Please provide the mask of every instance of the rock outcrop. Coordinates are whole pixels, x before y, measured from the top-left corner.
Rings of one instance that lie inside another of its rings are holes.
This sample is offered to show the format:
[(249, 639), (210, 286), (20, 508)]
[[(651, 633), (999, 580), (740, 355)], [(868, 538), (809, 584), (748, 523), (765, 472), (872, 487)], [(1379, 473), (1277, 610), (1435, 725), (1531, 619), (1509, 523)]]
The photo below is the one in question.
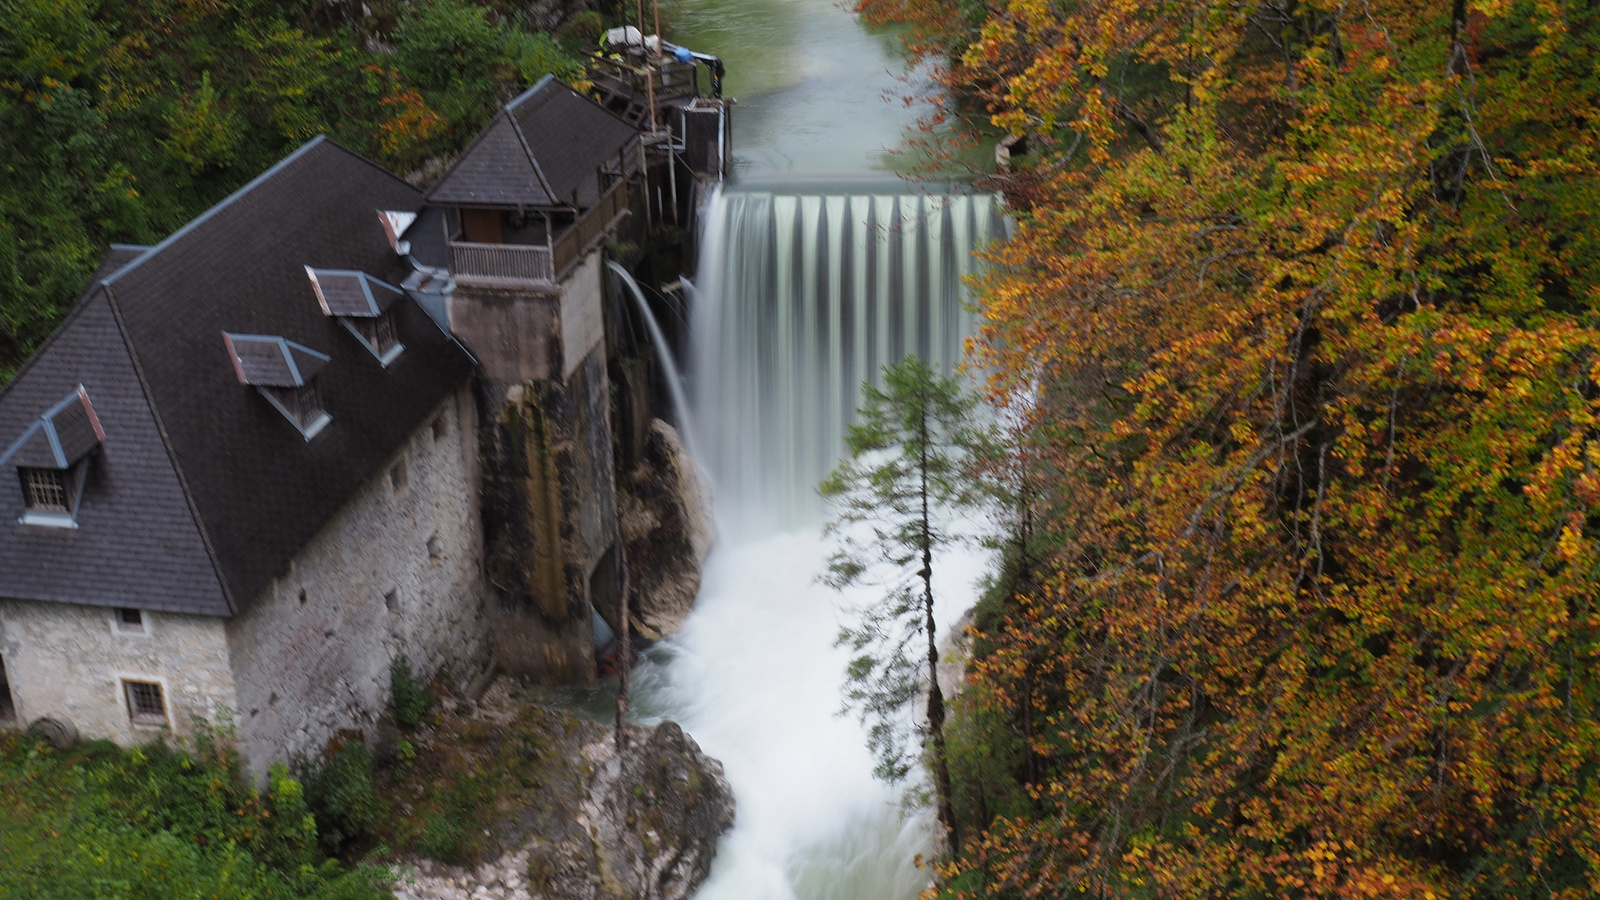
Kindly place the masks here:
[(709, 873), (718, 837), (734, 824), (733, 794), (719, 763), (703, 755), (698, 745), (673, 722), (665, 722), (643, 735), (634, 735), (633, 743), (620, 755), (611, 741), (589, 748), (599, 761), (585, 806), (596, 853), (595, 860), (600, 880), (595, 900), (686, 900)]
[[(453, 866), (426, 859), (402, 860), (395, 896), (400, 900), (686, 900), (707, 877), (719, 837), (733, 824), (734, 799), (719, 762), (709, 757), (673, 722), (653, 727), (630, 725), (627, 751), (617, 753), (614, 730), (594, 723), (570, 720), (565, 735), (553, 734), (552, 768), (537, 772), (535, 780), (548, 787), (537, 807), (520, 811), (496, 831), (496, 856), (476, 866)], [(488, 691), (473, 717), (506, 725), (516, 718), (515, 701), (503, 679)], [(581, 780), (581, 792), (562, 788), (574, 778)]]
[(636, 632), (653, 641), (679, 630), (687, 617), (699, 589), (702, 567), (714, 540), (709, 498), (702, 479), (675, 429), (660, 420), (652, 420), (641, 463), (620, 480), (619, 512), (632, 590), (632, 623)]

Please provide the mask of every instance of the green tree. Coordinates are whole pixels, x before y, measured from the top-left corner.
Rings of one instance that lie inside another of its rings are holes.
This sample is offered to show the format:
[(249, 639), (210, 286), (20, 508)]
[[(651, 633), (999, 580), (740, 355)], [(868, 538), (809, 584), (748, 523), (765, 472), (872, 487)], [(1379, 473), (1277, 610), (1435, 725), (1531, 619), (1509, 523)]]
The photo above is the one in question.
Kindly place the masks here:
[[(910, 771), (906, 714), (922, 688), (926, 689), (925, 723), (921, 740), (933, 774), (939, 820), (958, 847), (944, 730), (945, 704), (937, 679), (938, 648), (934, 615), (933, 564), (936, 551), (964, 540), (951, 521), (958, 510), (973, 507), (979, 495), (968, 462), (980, 454), (986, 434), (972, 425), (975, 401), (953, 378), (943, 377), (913, 355), (885, 368), (883, 389), (864, 384), (864, 401), (845, 439), (849, 455), (819, 487), (837, 513), (825, 532), (838, 541), (823, 581), (839, 590), (861, 584), (884, 588), (883, 596), (860, 609), (859, 623), (842, 628), (837, 643), (855, 653), (847, 669), (846, 698), (868, 728), (868, 743), (877, 763), (875, 775), (892, 783)], [(918, 639), (926, 639), (926, 659), (919, 659)]]

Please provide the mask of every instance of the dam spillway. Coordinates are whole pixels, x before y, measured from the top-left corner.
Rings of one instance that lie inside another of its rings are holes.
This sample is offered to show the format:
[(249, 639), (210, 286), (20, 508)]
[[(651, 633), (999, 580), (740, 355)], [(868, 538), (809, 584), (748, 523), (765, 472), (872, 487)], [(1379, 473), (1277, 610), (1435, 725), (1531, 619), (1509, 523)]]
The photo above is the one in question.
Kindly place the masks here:
[(720, 492), (738, 499), (737, 512), (764, 520), (746, 525), (787, 526), (816, 521), (821, 511), (815, 486), (840, 459), (845, 430), (860, 403), (862, 381), (878, 383), (883, 366), (913, 353), (947, 373), (961, 360), (964, 340), (977, 325), (963, 282), (979, 263), (972, 253), (1005, 234), (1006, 223), (993, 196), (973, 193), (909, 193), (901, 184), (873, 186), (900, 190), (829, 190), (801, 184), (787, 188), (725, 190), (713, 195), (705, 212), (700, 274), (700, 302), (691, 319), (693, 399), (703, 460)]

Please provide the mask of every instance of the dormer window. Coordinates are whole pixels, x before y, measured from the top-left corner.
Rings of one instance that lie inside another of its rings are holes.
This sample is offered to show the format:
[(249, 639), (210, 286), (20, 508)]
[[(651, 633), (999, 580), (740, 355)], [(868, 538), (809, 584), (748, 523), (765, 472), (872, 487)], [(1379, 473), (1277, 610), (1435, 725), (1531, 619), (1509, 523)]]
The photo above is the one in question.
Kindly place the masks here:
[(18, 469), (23, 485), (25, 500), (25, 507), (28, 512), (59, 513), (69, 513), (67, 476), (67, 472), (55, 469), (25, 468)]
[(396, 303), (405, 296), (400, 289), (359, 271), (318, 269), (307, 266), (306, 271), (319, 304), (325, 315), (335, 317), (386, 368), (404, 349), (398, 338), (395, 316)]
[(75, 528), (87, 473), (88, 457), (102, 445), (105, 436), (85, 390), (81, 385), (42, 415), (0, 456), (0, 465), (11, 465), (16, 469), (23, 500), (22, 524)]
[(399, 343), (392, 311), (387, 311), (375, 318), (345, 318), (341, 320), (347, 327), (352, 329), (362, 341), (386, 366), (402, 348)]
[(289, 416), (304, 432), (326, 423), (322, 421), (329, 418), (323, 408), (320, 392), (314, 380), (304, 385), (290, 388), (278, 387), (264, 387), (263, 391), (285, 415)]
[(223, 337), (240, 384), (255, 387), (264, 398), (297, 428), (308, 442), (332, 420), (324, 409), (315, 376), (330, 359), (327, 355), (279, 336), (223, 333)]

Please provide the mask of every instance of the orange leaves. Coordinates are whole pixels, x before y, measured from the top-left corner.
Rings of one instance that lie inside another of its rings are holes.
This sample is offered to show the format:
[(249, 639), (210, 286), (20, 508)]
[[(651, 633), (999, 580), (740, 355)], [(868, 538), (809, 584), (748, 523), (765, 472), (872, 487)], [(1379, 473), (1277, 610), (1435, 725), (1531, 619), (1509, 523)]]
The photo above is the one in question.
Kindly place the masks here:
[(1588, 773), (1600, 766), (1600, 608), (1596, 550), (1600, 537), (1600, 246), (1589, 211), (1600, 197), (1600, 143), (1586, 124), (1600, 105), (1598, 14), (1576, 3), (1472, 3), (1468, 35), (1456, 35), (1448, 7), (1406, 0), (1290, 7), (1093, 1), (1063, 9), (1017, 0), (989, 18), (953, 71), (989, 102), (997, 124), (1041, 138), (1039, 169), (1015, 238), (993, 254), (999, 266), (979, 283), (987, 324), (975, 348), (999, 403), (1029, 402), (1023, 464), (1042, 487), (1040, 587), (1014, 599), (974, 668), (975, 690), (1011, 716), (1032, 702), (1051, 725), (1030, 743), (1045, 769), (1031, 784), (1039, 814), (996, 819), (973, 871), (1019, 893), (1216, 897), (1254, 894), (1339, 897), (1578, 896), (1599, 887), (1600, 799)]
[(370, 75), (386, 77), (388, 88), (379, 102), (388, 115), (379, 125), (379, 148), (386, 158), (403, 162), (407, 156), (427, 146), (429, 141), (448, 129), (445, 120), (430, 108), (418, 91), (405, 85), (396, 70), (370, 66), (366, 70)]

